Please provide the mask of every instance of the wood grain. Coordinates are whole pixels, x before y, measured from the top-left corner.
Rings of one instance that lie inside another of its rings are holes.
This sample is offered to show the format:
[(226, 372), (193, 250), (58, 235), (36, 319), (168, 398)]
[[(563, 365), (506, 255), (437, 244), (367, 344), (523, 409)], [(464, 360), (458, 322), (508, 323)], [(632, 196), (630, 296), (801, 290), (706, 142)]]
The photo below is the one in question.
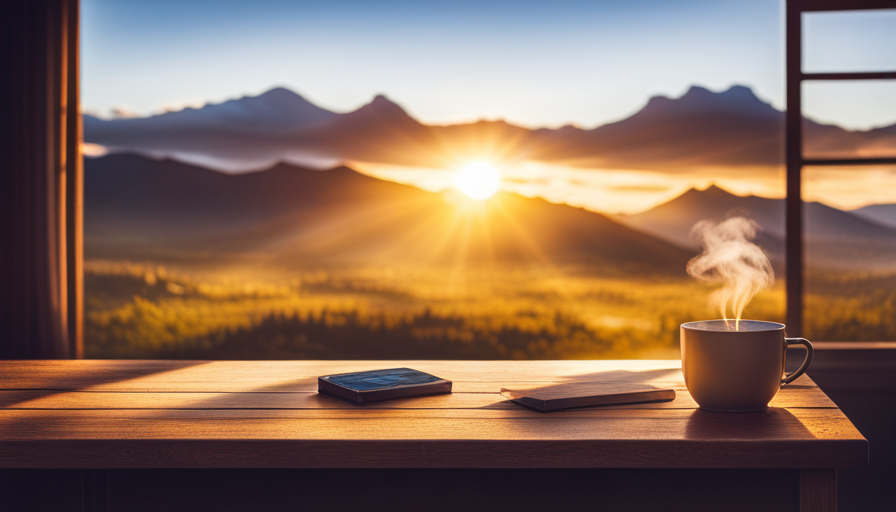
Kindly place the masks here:
[(798, 512), (836, 512), (838, 507), (837, 498), (837, 472), (833, 469), (805, 469), (799, 471), (797, 476), (798, 494)]
[[(76, 372), (68, 370), (69, 361), (0, 361), (0, 390), (50, 390), (131, 392), (255, 392), (300, 392), (317, 393), (317, 376), (342, 372), (367, 370), (399, 366), (413, 367), (453, 381), (455, 393), (498, 393), (501, 387), (516, 388), (529, 388), (540, 385), (551, 386), (580, 382), (639, 382), (674, 388), (679, 394), (686, 393), (679, 361), (468, 361), (462, 363), (443, 361), (312, 361), (241, 362), (123, 361), (85, 360), (76, 362), (80, 370)], [(777, 400), (792, 397), (785, 402), (772, 404), (778, 406), (837, 407), (817, 387), (807, 375), (780, 390)], [(793, 400), (805, 399), (809, 401), (804, 405)], [(687, 407), (697, 407), (692, 401)], [(0, 401), (0, 407), (9, 402)]]
[[(0, 408), (7, 409), (186, 409), (190, 408), (231, 409), (345, 409), (357, 408), (416, 409), (484, 408), (519, 409), (491, 387), (492, 391), (460, 392), (445, 395), (400, 399), (379, 403), (356, 405), (314, 392), (178, 392), (91, 392), (42, 390), (0, 391)], [(834, 404), (817, 387), (806, 389), (783, 389), (770, 404), (774, 407), (833, 408)], [(602, 409), (620, 408), (677, 409), (696, 409), (697, 405), (683, 384), (669, 384), (665, 386), (676, 390), (676, 397), (673, 401), (635, 404), (602, 406)]]
[(439, 410), (328, 410), (302, 411), (278, 410), (93, 410), (54, 411), (34, 410), (0, 411), (0, 425), (4, 440), (72, 439), (197, 439), (202, 438), (231, 439), (423, 439), (443, 440), (457, 439), (530, 440), (549, 439), (616, 440), (623, 439), (708, 441), (780, 441), (811, 442), (833, 440), (853, 441), (857, 433), (841, 411), (825, 409), (794, 410), (771, 409), (763, 413), (733, 416), (700, 411), (632, 410), (585, 410), (547, 415), (521, 409), (507, 411)]
[[(163, 467), (406, 467), (535, 468), (539, 467), (714, 468), (827, 468), (864, 466), (867, 462), (867, 443), (849, 421), (807, 376), (782, 389), (767, 412), (751, 414), (716, 414), (698, 410), (683, 384), (678, 361), (534, 361), (520, 362), (372, 361), (206, 362), (150, 361), (29, 361), (0, 363), (0, 467), (158, 468)], [(675, 388), (678, 396), (673, 402), (589, 408), (546, 414), (530, 411), (507, 402), (497, 391), (510, 385), (551, 386), (593, 381), (606, 382), (634, 381)], [(327, 374), (407, 365), (454, 381), (457, 392), (449, 395), (416, 398), (359, 406), (316, 394), (316, 376)]]
[(799, 461), (804, 468), (823, 468), (832, 463), (847, 467), (857, 456), (858, 448), (854, 446), (770, 443), (766, 444), (735, 444), (720, 442), (706, 442), (699, 446), (683, 441), (654, 441), (618, 440), (611, 443), (597, 443), (584, 440), (567, 441), (415, 440), (400, 441), (380, 440), (218, 440), (214, 439), (186, 440), (171, 439), (139, 441), (78, 439), (66, 441), (55, 440), (0, 442), (0, 459), (4, 467), (17, 468), (327, 468), (508, 468), (528, 469), (547, 468), (645, 468), (668, 469), (702, 468), (791, 469), (794, 465), (784, 460)]
[(506, 384), (539, 382), (552, 383), (620, 379), (636, 379), (643, 382), (683, 382), (679, 361), (627, 361), (621, 365), (619, 361), (286, 361), (247, 362), (243, 361), (109, 361), (103, 360), (41, 361), (0, 361), (0, 389), (44, 389), (130, 391), (202, 391), (235, 392), (272, 390), (293, 391), (316, 391), (316, 378), (322, 375), (397, 367), (411, 367), (456, 382), (499, 383), (498, 389)]

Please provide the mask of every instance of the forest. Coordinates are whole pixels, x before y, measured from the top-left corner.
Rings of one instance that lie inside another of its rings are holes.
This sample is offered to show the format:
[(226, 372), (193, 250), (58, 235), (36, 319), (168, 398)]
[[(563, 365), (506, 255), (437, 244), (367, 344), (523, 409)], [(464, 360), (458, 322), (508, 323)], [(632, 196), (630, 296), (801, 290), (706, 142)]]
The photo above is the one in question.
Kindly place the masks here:
[[(602, 274), (586, 268), (545, 269), (537, 267), (466, 270), (462, 273), (433, 269), (391, 268), (321, 269), (275, 278), (234, 271), (217, 273), (175, 271), (165, 267), (92, 261), (86, 271), (85, 349), (88, 357), (204, 359), (528, 359), (673, 358), (678, 356), (678, 327), (682, 322), (720, 316), (706, 302), (712, 288), (689, 279), (650, 275), (638, 280), (622, 275)], [(809, 273), (806, 301), (807, 337), (813, 340), (896, 340), (896, 321), (890, 313), (896, 308), (896, 274)], [(784, 296), (782, 282), (754, 298), (744, 316), (773, 321), (784, 321)]]

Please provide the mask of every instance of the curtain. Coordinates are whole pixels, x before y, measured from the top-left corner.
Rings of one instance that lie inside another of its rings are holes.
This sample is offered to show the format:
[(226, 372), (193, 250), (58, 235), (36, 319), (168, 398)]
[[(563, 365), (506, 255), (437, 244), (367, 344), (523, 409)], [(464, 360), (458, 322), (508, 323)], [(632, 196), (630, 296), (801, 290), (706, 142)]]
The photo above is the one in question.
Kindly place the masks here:
[(80, 117), (78, 111), (78, 0), (6, 0), (0, 8), (0, 36), (3, 40), (0, 67), (3, 71), (0, 118), (3, 131), (0, 140), (0, 268), (0, 359), (68, 358), (81, 356), (81, 200)]

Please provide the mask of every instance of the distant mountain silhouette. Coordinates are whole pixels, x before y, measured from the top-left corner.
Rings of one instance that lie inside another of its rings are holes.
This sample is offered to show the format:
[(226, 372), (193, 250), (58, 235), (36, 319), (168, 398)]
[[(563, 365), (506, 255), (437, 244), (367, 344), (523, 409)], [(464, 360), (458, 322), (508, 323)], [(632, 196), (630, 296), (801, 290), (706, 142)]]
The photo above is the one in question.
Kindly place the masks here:
[[(693, 225), (704, 219), (720, 221), (732, 215), (744, 215), (757, 221), (764, 228), (757, 241), (773, 257), (783, 262), (785, 230), (785, 207), (783, 199), (772, 199), (755, 196), (737, 196), (713, 184), (705, 190), (690, 189), (681, 195), (648, 211), (634, 215), (617, 217), (622, 223), (656, 237), (687, 248), (695, 248), (689, 236)], [(876, 267), (883, 265), (896, 266), (896, 230), (853, 214), (816, 202), (804, 202), (805, 237), (809, 245), (807, 255), (810, 262), (825, 266), (862, 268), (866, 265)]]
[(572, 129), (541, 132), (553, 142), (544, 146), (544, 150), (535, 155), (535, 159), (559, 161), (582, 166), (673, 170), (714, 165), (738, 166), (747, 165), (778, 165), (783, 159), (783, 114), (759, 99), (747, 87), (735, 86), (722, 93), (714, 93), (701, 87), (693, 86), (681, 98), (653, 97), (643, 109), (626, 119), (590, 130)]
[(439, 265), (525, 263), (587, 266), (597, 272), (616, 273), (629, 272), (682, 275), (691, 252), (630, 229), (598, 213), (505, 193), (481, 203), (372, 178), (343, 167), (319, 172), (282, 163), (260, 172), (231, 175), (171, 160), (157, 160), (128, 153), (85, 160), (85, 238), (88, 258), (195, 261), (238, 261), (245, 258), (283, 266), (360, 264)]
[[(642, 110), (626, 119), (592, 129), (573, 127), (533, 130), (498, 121), (442, 126), (424, 126), (383, 95), (353, 112), (339, 114), (321, 109), (286, 89), (277, 88), (255, 98), (248, 97), (203, 107), (143, 118), (103, 120), (85, 115), (85, 140), (119, 150), (142, 152), (155, 155), (203, 157), (231, 169), (249, 169), (283, 159), (298, 162), (329, 161), (359, 161), (430, 167), (476, 158), (542, 161), (584, 167), (657, 170), (671, 172), (718, 167), (777, 167), (783, 163), (783, 114), (755, 96), (749, 88), (738, 85), (718, 94), (696, 85), (679, 98), (653, 97)], [(805, 120), (806, 155), (815, 156), (896, 155), (896, 125), (867, 131), (850, 131)]]
[[(766, 167), (782, 165), (784, 152), (784, 114), (760, 99), (746, 86), (734, 86), (719, 94), (697, 86), (693, 86), (677, 100), (661, 96), (653, 97), (643, 109), (626, 119), (590, 130), (567, 127), (563, 129), (540, 131), (552, 141), (542, 144), (539, 150), (533, 151), (531, 158), (588, 167), (661, 170), (669, 172), (717, 167)], [(848, 131), (834, 125), (823, 125), (804, 118), (805, 153), (807, 157), (836, 157), (896, 154), (896, 131), (892, 127), (864, 132)]]
[[(337, 117), (336, 113), (318, 107), (289, 89), (277, 87), (255, 97), (245, 97), (216, 104), (208, 104), (200, 108), (189, 108), (143, 118), (128, 118), (105, 120), (88, 115), (83, 115), (86, 140), (116, 149), (168, 156), (193, 157), (202, 156), (240, 170), (254, 167), (259, 162), (269, 162), (291, 154), (290, 137), (303, 129)], [(319, 152), (299, 152), (296, 157), (314, 158)]]
[(896, 204), (879, 204), (868, 206), (851, 211), (850, 213), (885, 226), (896, 229)]
[(336, 116), (324, 122), (296, 134), (290, 143), (305, 148), (312, 148), (337, 157), (341, 160), (357, 160), (406, 165), (432, 164), (439, 153), (438, 149), (439, 143), (429, 128), (421, 124), (410, 116), (399, 106), (382, 95), (378, 95), (369, 103), (352, 112)]
[(285, 88), (277, 87), (255, 97), (245, 97), (216, 104), (208, 104), (198, 109), (191, 107), (144, 118), (126, 118), (103, 120), (85, 114), (85, 123), (88, 131), (102, 133), (101, 137), (111, 145), (116, 145), (115, 137), (155, 137), (168, 141), (185, 136), (200, 136), (206, 130), (212, 133), (251, 136), (283, 135), (305, 126), (313, 125), (334, 118), (337, 114), (316, 106), (299, 95)]

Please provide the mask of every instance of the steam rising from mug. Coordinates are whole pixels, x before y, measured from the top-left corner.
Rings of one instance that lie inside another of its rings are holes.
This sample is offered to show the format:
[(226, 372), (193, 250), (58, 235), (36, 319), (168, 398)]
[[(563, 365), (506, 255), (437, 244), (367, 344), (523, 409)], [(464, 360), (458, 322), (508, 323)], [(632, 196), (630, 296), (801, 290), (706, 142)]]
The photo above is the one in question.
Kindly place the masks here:
[(711, 304), (719, 308), (727, 324), (729, 310), (735, 319), (735, 329), (739, 329), (739, 323), (744, 309), (753, 297), (768, 286), (774, 281), (774, 272), (766, 253), (753, 241), (761, 227), (756, 221), (743, 217), (732, 217), (720, 223), (704, 220), (693, 226), (690, 239), (702, 247), (702, 253), (688, 262), (687, 270), (689, 275), (704, 282), (723, 285), (718, 290), (714, 291), (710, 297)]

